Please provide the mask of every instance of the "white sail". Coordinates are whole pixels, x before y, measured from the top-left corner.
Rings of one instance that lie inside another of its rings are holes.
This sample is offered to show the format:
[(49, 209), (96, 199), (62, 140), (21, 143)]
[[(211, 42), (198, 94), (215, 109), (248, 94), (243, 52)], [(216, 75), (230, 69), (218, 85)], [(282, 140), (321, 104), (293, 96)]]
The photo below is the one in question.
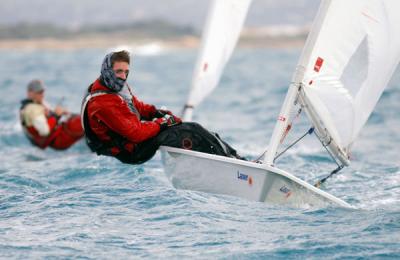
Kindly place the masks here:
[[(400, 57), (400, 17), (397, 13), (400, 9), (400, 0), (354, 0), (350, 1), (342, 0), (326, 0), (322, 3), (300, 60), (294, 82), (295, 88), (301, 86), (300, 99), (317, 130), (318, 135), (336, 157), (344, 164), (348, 164), (349, 150), (372, 111), (398, 64)], [(286, 99), (290, 101), (283, 106), (290, 107), (293, 103), (296, 95), (295, 90)], [(270, 152), (269, 163), (276, 152), (276, 140)], [(275, 136), (280, 136), (285, 128), (281, 127)], [(283, 108), (280, 117), (285, 117)]]
[(223, 70), (231, 55), (235, 46), (241, 31), (251, 0), (231, 0), (227, 1), (221, 0), (212, 0), (202, 37), (201, 49), (195, 67), (192, 79), (191, 89), (183, 113), (183, 120), (190, 121), (192, 117), (192, 109), (196, 106), (215, 88), (218, 83)]

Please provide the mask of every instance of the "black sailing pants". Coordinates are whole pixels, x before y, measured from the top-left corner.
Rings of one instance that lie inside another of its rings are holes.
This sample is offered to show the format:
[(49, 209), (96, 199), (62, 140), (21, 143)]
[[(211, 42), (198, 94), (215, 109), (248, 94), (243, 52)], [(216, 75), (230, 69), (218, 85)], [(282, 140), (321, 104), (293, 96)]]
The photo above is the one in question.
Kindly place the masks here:
[(160, 146), (167, 146), (197, 151), (212, 154), (243, 159), (245, 159), (237, 155), (236, 150), (220, 139), (218, 135), (211, 133), (201, 126), (200, 124), (191, 122), (184, 122), (184, 123), (174, 126), (169, 127), (161, 132), (156, 136), (148, 140), (137, 145), (132, 153), (122, 152), (115, 157), (121, 161), (121, 162), (131, 164), (140, 164), (145, 162), (152, 158)]

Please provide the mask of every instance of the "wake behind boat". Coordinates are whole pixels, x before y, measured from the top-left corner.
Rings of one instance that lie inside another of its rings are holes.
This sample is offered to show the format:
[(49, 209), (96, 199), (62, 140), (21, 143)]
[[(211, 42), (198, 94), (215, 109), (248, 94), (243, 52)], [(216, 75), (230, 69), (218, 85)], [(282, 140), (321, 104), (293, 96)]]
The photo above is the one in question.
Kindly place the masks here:
[[(310, 133), (315, 131), (316, 136), (327, 150), (337, 167), (328, 178), (350, 164), (350, 151), (353, 144), (367, 120), (398, 64), (400, 59), (400, 18), (396, 13), (400, 8), (400, 2), (393, 0), (355, 0), (350, 2), (343, 0), (324, 0), (321, 4), (294, 74), (275, 126), (268, 149), (261, 164), (167, 147), (162, 148), (166, 174), (176, 188), (232, 195), (252, 200), (297, 206), (321, 206), (332, 205), (350, 208), (349, 204), (321, 190), (274, 166), (278, 151), (293, 127), (293, 121), (305, 111), (311, 124)], [(203, 74), (212, 73), (214, 74), (198, 77), (195, 69), (194, 82), (213, 77), (218, 80), (227, 59), (211, 64), (201, 55), (208, 52), (203, 50), (198, 59), (203, 68), (214, 67), (221, 68), (213, 72), (203, 70)], [(201, 84), (192, 84), (191, 93), (205, 92), (197, 102), (209, 93), (209, 88), (204, 90)], [(188, 106), (190, 110), (194, 107), (190, 102), (194, 95), (190, 93)], [(230, 9), (236, 2), (230, 1), (225, 8)], [(230, 45), (235, 44), (237, 40), (232, 36)], [(211, 37), (206, 29), (203, 38)], [(242, 10), (245, 14), (248, 6), (243, 6)], [(211, 8), (211, 10), (224, 10), (224, 8)], [(242, 27), (238, 24), (233, 33)], [(202, 48), (214, 48), (203, 44)], [(229, 23), (225, 28), (230, 33)], [(217, 5), (217, 0), (212, 5)]]

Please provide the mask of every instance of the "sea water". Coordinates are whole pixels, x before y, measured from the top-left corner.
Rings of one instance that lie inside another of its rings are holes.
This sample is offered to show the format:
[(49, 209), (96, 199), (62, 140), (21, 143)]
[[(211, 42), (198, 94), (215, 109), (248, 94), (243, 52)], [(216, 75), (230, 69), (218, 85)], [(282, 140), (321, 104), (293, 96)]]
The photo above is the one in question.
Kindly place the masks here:
[[(102, 59), (108, 49), (82, 49), (78, 50), (1, 50), (0, 69), (0, 258), (73, 258), (96, 259), (159, 258), (224, 258), (255, 259), (278, 258), (400, 258), (400, 163), (399, 158), (400, 132), (400, 73), (397, 71), (353, 148), (352, 165), (327, 181), (323, 189), (353, 205), (355, 209), (331, 208), (295, 208), (249, 201), (239, 198), (175, 189), (165, 176), (159, 154), (143, 165), (135, 166), (123, 164), (116, 160), (91, 153), (83, 141), (66, 151), (42, 150), (32, 147), (23, 134), (18, 117), (19, 101), (25, 97), (27, 84), (31, 79), (40, 78), (47, 84), (46, 99), (52, 105), (60, 103), (73, 112), (78, 112), (85, 88), (98, 76)], [(243, 155), (249, 158), (255, 158), (264, 152), (301, 50), (295, 49), (238, 49), (223, 74), (220, 86), (195, 111), (194, 119), (209, 129), (217, 132)], [(134, 54), (128, 82), (140, 99), (179, 113), (187, 96), (196, 55), (196, 50), (159, 50), (154, 53)], [(312, 135), (307, 137), (277, 160), (277, 166), (311, 183), (325, 176), (336, 167)], [(302, 135), (310, 125), (303, 119), (291, 134), (295, 138)], [(209, 181), (213, 182), (213, 173), (209, 172)]]

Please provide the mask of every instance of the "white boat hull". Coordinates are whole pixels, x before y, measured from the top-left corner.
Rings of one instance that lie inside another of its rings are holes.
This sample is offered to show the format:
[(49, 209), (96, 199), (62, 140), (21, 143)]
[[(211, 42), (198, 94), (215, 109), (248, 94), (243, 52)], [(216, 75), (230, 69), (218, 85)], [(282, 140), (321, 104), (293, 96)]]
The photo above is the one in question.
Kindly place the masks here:
[(169, 147), (161, 147), (162, 155), (166, 174), (174, 187), (178, 189), (182, 189), (199, 191), (218, 194), (230, 195), (239, 197), (254, 201), (258, 201), (279, 204), (285, 204), (289, 206), (300, 207), (314, 206), (321, 207), (332, 205), (334, 206), (351, 207), (348, 203), (307, 183), (292, 175), (277, 168), (261, 164), (187, 150)]

